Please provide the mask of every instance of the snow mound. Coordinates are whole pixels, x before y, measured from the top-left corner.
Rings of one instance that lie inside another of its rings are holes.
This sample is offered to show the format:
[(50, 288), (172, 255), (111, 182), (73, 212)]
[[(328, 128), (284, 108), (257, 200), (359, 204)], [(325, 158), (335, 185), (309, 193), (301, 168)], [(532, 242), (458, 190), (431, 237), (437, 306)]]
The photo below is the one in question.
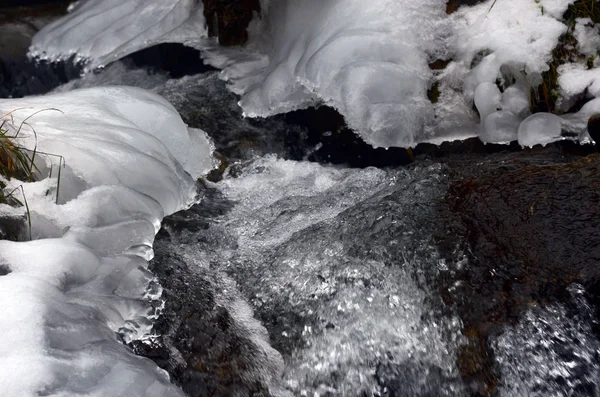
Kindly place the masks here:
[(82, 0), (72, 7), (68, 15), (46, 26), (34, 37), (30, 51), (31, 56), (55, 61), (68, 58), (74, 55), (80, 60), (89, 61), (88, 68), (92, 69), (103, 66), (139, 50), (158, 44), (170, 42), (183, 42), (190, 38), (197, 38), (206, 34), (202, 3), (195, 0), (163, 0), (150, 2), (145, 0)]
[(84, 394), (92, 396), (184, 396), (180, 391), (169, 383), (168, 375), (149, 360), (134, 355), (118, 341), (146, 340), (161, 306), (161, 289), (147, 269), (147, 260), (153, 256), (152, 244), (163, 216), (187, 207), (196, 201), (195, 177), (212, 168), (211, 146), (202, 131), (188, 129), (170, 104), (158, 96), (136, 88), (109, 87), (73, 91), (69, 93), (19, 99), (0, 100), (0, 113), (6, 121), (3, 128), (33, 155), (39, 179), (35, 182), (5, 181), (9, 189), (21, 187), (15, 197), (28, 203), (32, 242), (0, 241), (0, 265), (4, 270), (0, 275), (0, 327), (3, 331), (0, 347), (0, 384), (5, 396), (67, 396)]

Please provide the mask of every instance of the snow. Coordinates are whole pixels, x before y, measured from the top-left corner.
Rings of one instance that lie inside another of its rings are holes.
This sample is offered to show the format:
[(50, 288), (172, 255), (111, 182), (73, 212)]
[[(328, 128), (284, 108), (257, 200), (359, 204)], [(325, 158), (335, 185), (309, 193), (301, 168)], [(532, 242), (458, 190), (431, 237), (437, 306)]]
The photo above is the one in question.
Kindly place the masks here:
[(560, 93), (564, 101), (568, 101), (573, 98), (585, 92), (594, 97), (600, 96), (600, 68), (591, 69), (587, 69), (585, 65), (574, 63), (559, 65), (558, 72), (559, 74), (558, 83), (560, 87)]
[(577, 18), (573, 33), (578, 43), (578, 48), (581, 53), (587, 56), (598, 56), (598, 52), (600, 48), (600, 37), (598, 29), (590, 18)]
[[(0, 241), (0, 263), (10, 271), (0, 278), (0, 329), (4, 330), (0, 350), (0, 387), (7, 396), (69, 396), (84, 393), (91, 396), (143, 395), (148, 396), (183, 396), (169, 381), (168, 375), (149, 360), (134, 355), (118, 340), (117, 331), (125, 341), (148, 339), (152, 323), (161, 307), (160, 288), (146, 268), (152, 253), (152, 244), (163, 216), (187, 207), (196, 201), (195, 178), (212, 169), (211, 146), (203, 132), (187, 128), (171, 105), (157, 95), (136, 88), (107, 87), (78, 90), (39, 97), (0, 100), (0, 114), (4, 114), (10, 134), (18, 134), (20, 145), (36, 151), (35, 162), (39, 170), (37, 182), (7, 181), (9, 189), (22, 185), (30, 213), (32, 241), (22, 242)], [(62, 170), (58, 187), (58, 167)]]
[[(451, 15), (446, 15), (446, 0), (375, 0), (367, 2), (359, 0), (299, 0), (261, 1), (261, 14), (250, 23), (248, 44), (239, 48), (221, 48), (213, 39), (207, 39), (201, 1), (197, 6), (192, 0), (147, 1), (81, 0), (66, 17), (43, 30), (35, 37), (31, 52), (35, 56), (60, 60), (74, 54), (88, 60), (90, 68), (104, 65), (133, 52), (163, 42), (179, 42), (202, 50), (206, 62), (223, 70), (221, 77), (228, 81), (230, 89), (241, 97), (239, 103), (247, 117), (263, 117), (324, 104), (335, 108), (344, 116), (348, 126), (374, 147), (413, 146), (419, 143), (461, 139), (476, 135), (478, 123), (485, 126), (487, 116), (499, 109), (511, 112), (522, 118), (528, 117), (529, 91), (540, 84), (559, 38), (567, 29), (563, 15), (573, 0), (488, 0), (473, 6), (463, 6)], [(578, 65), (565, 65), (561, 68), (559, 82), (565, 97), (579, 95), (587, 90), (596, 95), (597, 70), (584, 70)], [(490, 103), (479, 121), (472, 111), (476, 90), (485, 83), (490, 91), (496, 83), (506, 95), (500, 107)], [(577, 20), (576, 34), (585, 53), (592, 51), (596, 43), (589, 21)], [(427, 65), (434, 60), (452, 60), (443, 71), (432, 71)], [(432, 104), (426, 93), (435, 83), (440, 89), (439, 101)]]
[(547, 64), (551, 59), (551, 53), (558, 41), (559, 36), (566, 31), (566, 26), (550, 14), (543, 12), (542, 7), (558, 10), (569, 4), (568, 0), (540, 3), (533, 0), (514, 2), (503, 0), (490, 0), (472, 7), (462, 7), (455, 15), (456, 23), (460, 25), (455, 40), (459, 60), (466, 66), (472, 63), (477, 54), (486, 53), (481, 62), (470, 71), (465, 81), (464, 93), (467, 97), (471, 96), (475, 88), (482, 82), (495, 82), (498, 77), (502, 66), (508, 67), (513, 75), (520, 76), (524, 73), (528, 83), (535, 86), (541, 82), (541, 73), (549, 69)]

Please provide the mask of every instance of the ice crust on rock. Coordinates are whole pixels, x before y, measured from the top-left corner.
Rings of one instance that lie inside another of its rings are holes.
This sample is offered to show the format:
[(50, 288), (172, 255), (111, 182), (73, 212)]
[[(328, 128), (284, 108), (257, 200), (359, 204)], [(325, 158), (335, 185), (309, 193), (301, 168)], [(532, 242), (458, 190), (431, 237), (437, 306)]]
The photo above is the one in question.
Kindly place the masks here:
[[(152, 257), (152, 244), (163, 216), (187, 207), (197, 199), (194, 178), (212, 168), (211, 146), (202, 131), (188, 129), (172, 106), (159, 96), (136, 88), (108, 87), (80, 90), (40, 97), (0, 100), (0, 114), (8, 114), (4, 128), (9, 128), (9, 134), (19, 134), (19, 144), (36, 151), (35, 160), (39, 176), (36, 182), (6, 181), (9, 189), (22, 185), (30, 212), (32, 242), (0, 241), (0, 263), (11, 271), (0, 277), (0, 327), (3, 331), (0, 347), (0, 386), (6, 396), (69, 396), (83, 394), (93, 396), (183, 396), (182, 391), (170, 384), (168, 375), (149, 360), (135, 355), (118, 341), (145, 340), (161, 305), (161, 289), (147, 269), (147, 260)], [(60, 166), (60, 191), (57, 183)]]
[(53, 60), (65, 59), (73, 55), (82, 60), (89, 61), (88, 68), (100, 67), (139, 50), (158, 44), (172, 42), (184, 42), (191, 38), (198, 38), (206, 35), (202, 3), (195, 0), (158, 0), (154, 1), (138, 0), (82, 0), (69, 9), (68, 15), (46, 26), (34, 37), (30, 51), (31, 55), (39, 58)]

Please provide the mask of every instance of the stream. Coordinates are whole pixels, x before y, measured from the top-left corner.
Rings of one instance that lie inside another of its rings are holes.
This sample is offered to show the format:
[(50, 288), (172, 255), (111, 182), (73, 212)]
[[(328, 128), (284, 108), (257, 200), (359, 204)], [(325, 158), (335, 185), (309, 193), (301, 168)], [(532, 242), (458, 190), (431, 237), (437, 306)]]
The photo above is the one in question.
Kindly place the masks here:
[[(408, 164), (405, 152), (379, 150), (391, 159), (380, 165), (376, 150), (355, 149), (365, 160), (355, 164), (338, 151), (324, 152), (336, 131), (335, 124), (313, 127), (320, 119), (309, 112), (263, 119), (243, 119), (235, 97), (211, 68), (182, 71), (177, 77), (127, 59), (54, 88), (54, 92), (108, 85), (130, 85), (150, 90), (168, 99), (191, 127), (203, 129), (212, 138), (222, 169), (197, 183), (201, 201), (191, 208), (167, 217), (156, 239), (150, 268), (163, 287), (164, 308), (154, 327), (155, 339), (130, 344), (134, 351), (155, 361), (188, 396), (541, 396), (600, 396), (600, 330), (598, 323), (600, 235), (598, 220), (598, 161), (591, 162), (567, 145), (521, 152), (512, 147), (496, 147), (467, 142), (457, 150), (420, 146), (415, 162)], [(531, 257), (519, 263), (519, 244), (502, 245), (512, 238), (520, 240)], [(542, 197), (547, 188), (555, 200), (529, 202), (529, 197)], [(535, 232), (551, 223), (548, 234)], [(500, 172), (514, 177), (501, 179)]]

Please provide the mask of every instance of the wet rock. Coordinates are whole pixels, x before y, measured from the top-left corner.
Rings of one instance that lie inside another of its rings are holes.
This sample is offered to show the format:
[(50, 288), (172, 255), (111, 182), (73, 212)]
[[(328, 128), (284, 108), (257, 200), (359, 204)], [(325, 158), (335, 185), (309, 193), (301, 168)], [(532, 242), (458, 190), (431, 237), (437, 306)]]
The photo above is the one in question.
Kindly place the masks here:
[(65, 13), (69, 2), (65, 1), (10, 1), (7, 3), (3, 2), (0, 8), (0, 98), (13, 97), (20, 97), (28, 95), (44, 94), (59, 85), (80, 75), (80, 68), (70, 61), (57, 63), (39, 62), (27, 59), (26, 55), (33, 36), (44, 26)]
[[(166, 301), (164, 311), (154, 327), (154, 332), (161, 336), (151, 344), (137, 343), (133, 345), (135, 352), (151, 359), (170, 373), (173, 381), (181, 387), (188, 396), (269, 396), (270, 381), (281, 369), (280, 356), (272, 350), (266, 350), (262, 345), (269, 345), (260, 338), (266, 338), (266, 332), (250, 320), (240, 315), (244, 304), (235, 294), (235, 284), (221, 273), (187, 260), (176, 253), (177, 240), (168, 231), (198, 233), (198, 240), (204, 237), (198, 232), (207, 228), (211, 218), (224, 214), (232, 206), (214, 190), (205, 189), (202, 203), (187, 211), (183, 211), (166, 219), (164, 229), (160, 232), (155, 245), (155, 257), (150, 266), (151, 271), (157, 276), (163, 289), (163, 297)], [(225, 236), (214, 236), (220, 243), (227, 244)]]
[(16, 60), (20, 60), (25, 59), (32, 39), (38, 30), (30, 24), (22, 21), (18, 21), (0, 25), (0, 54), (2, 57)]
[(27, 236), (27, 220), (25, 215), (18, 215), (4, 214), (0, 216), (0, 240), (23, 241)]
[(587, 129), (588, 127), (588, 132), (593, 140), (595, 141), (597, 145), (600, 145), (600, 114), (594, 114), (589, 118)]
[(6, 265), (0, 265), (0, 276), (4, 276), (10, 274), (8, 273), (12, 273), (11, 272), (10, 268)]
[(20, 0), (4, 0), (0, 6), (0, 59), (21, 60), (25, 58), (32, 38), (40, 29), (51, 21), (65, 13), (70, 1), (58, 0), (60, 1)]
[(260, 0), (203, 0), (204, 6), (204, 13), (207, 23), (209, 36), (218, 37), (219, 43), (224, 46), (242, 45), (246, 42), (248, 37), (247, 30), (248, 25), (252, 19), (254, 14), (260, 12)]
[(216, 70), (212, 67), (204, 64), (202, 60), (200, 51), (183, 45), (178, 43), (162, 43), (134, 53), (122, 59), (125, 63), (130, 60), (137, 68), (145, 68), (152, 72), (160, 72), (168, 74), (172, 78), (180, 78), (187, 75), (192, 75), (209, 71)]
[(459, 357), (462, 375), (479, 392), (493, 390), (494, 376), (490, 368), (493, 361), (487, 342), (491, 336), (499, 334), (505, 325), (515, 323), (523, 312), (533, 304), (542, 305), (569, 300), (568, 286), (576, 282), (594, 291), (600, 279), (600, 205), (600, 156), (594, 155), (583, 158), (566, 156), (555, 148), (494, 156), (473, 164), (452, 165), (452, 180), (447, 201), (450, 211), (441, 211), (446, 228), (439, 239), (442, 250), (454, 260), (455, 266), (440, 282), (445, 302), (458, 313), (471, 340), (472, 347)]
[(483, 1), (484, 0), (448, 0), (446, 10), (447, 14), (451, 14), (455, 12), (460, 6), (464, 5), (471, 6), (479, 3)]

